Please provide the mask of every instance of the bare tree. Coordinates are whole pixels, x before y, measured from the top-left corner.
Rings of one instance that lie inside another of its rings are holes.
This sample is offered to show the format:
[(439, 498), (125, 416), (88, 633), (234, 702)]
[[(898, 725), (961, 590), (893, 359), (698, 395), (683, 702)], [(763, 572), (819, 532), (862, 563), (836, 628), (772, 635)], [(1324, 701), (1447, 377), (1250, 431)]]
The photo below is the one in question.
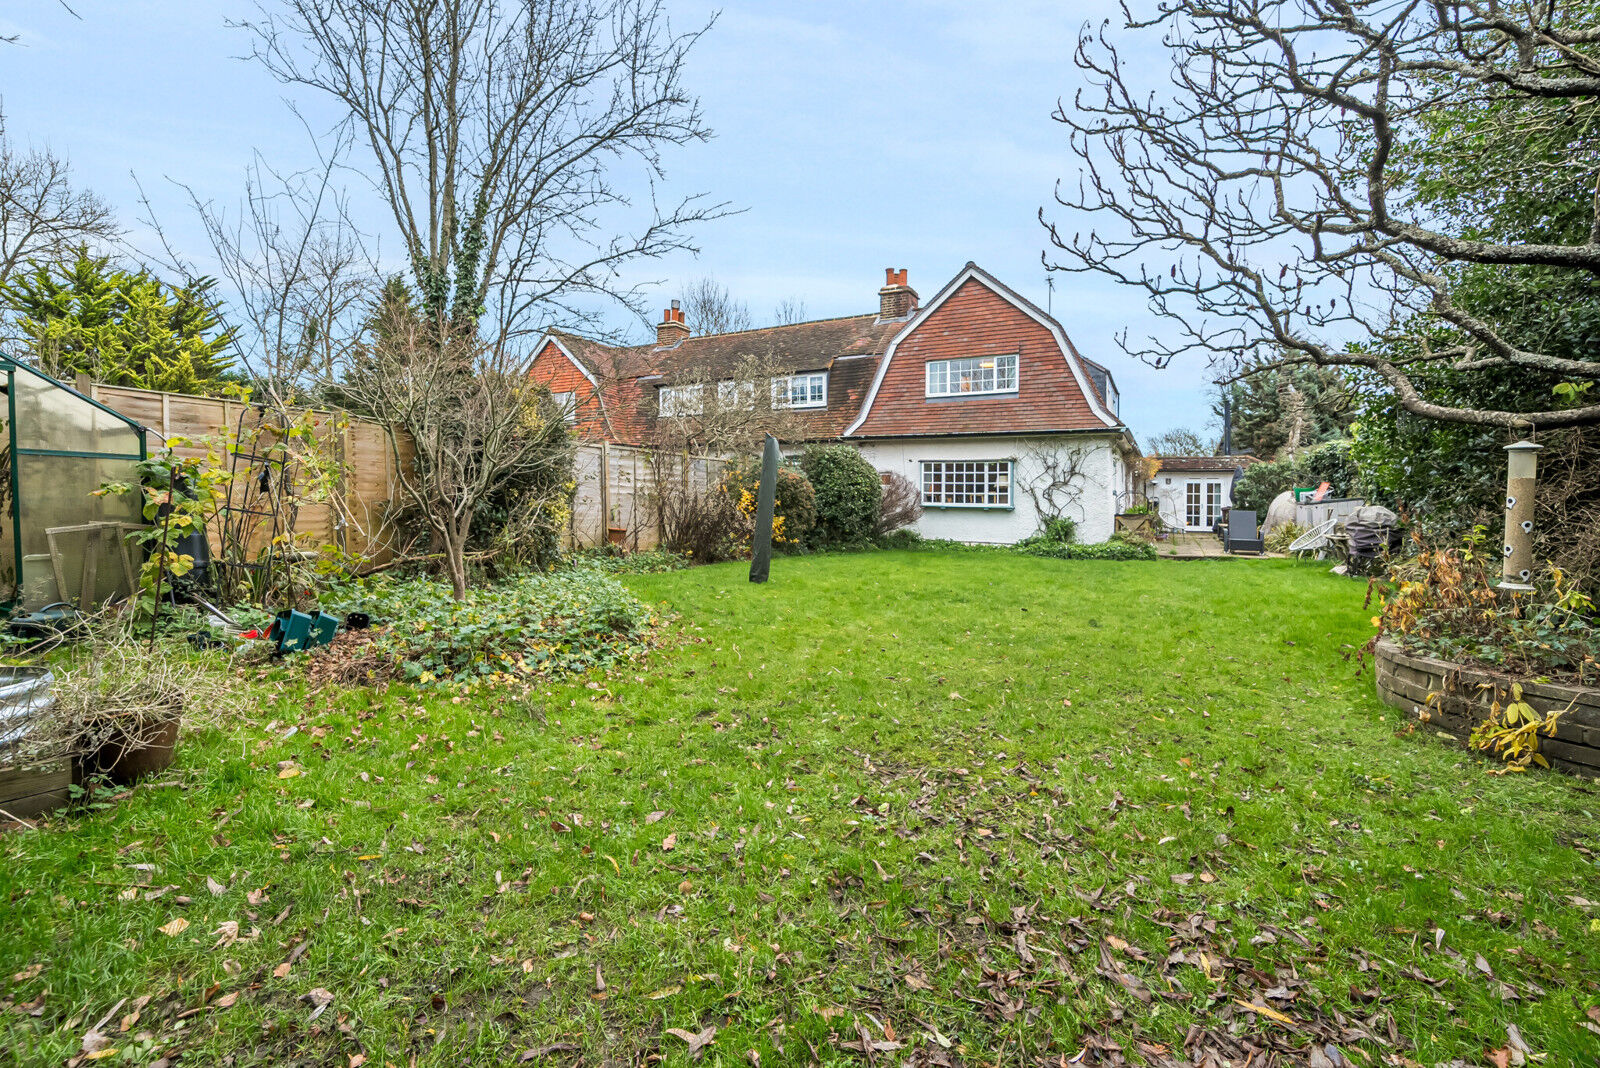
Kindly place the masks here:
[(921, 491), (911, 479), (897, 472), (885, 472), (882, 477), (883, 491), (874, 532), (881, 537), (901, 528), (909, 526), (921, 519), (924, 513)]
[(110, 205), (90, 191), (73, 188), (69, 160), (46, 149), (22, 149), (12, 143), (6, 132), (4, 113), (0, 111), (0, 287), (6, 284), (17, 270), (31, 260), (61, 260), (78, 247), (116, 240), (122, 234)]
[(686, 323), (694, 334), (701, 335), (720, 334), (748, 330), (754, 325), (748, 305), (733, 298), (728, 288), (709, 277), (702, 277), (688, 283), (683, 292), (682, 307)]
[[(664, 176), (664, 149), (709, 138), (698, 103), (680, 83), (686, 56), (705, 28), (677, 34), (655, 0), (286, 0), (281, 10), (240, 24), (254, 36), (253, 55), (279, 80), (328, 95), (345, 111), (356, 138), (371, 150), (375, 185), (392, 214), (414, 276), (424, 318), (458, 332), (479, 328), (500, 348), (557, 320), (574, 326), (596, 322), (595, 298), (615, 298), (640, 311), (642, 292), (619, 281), (619, 271), (631, 261), (694, 248), (687, 233), (695, 224), (726, 213), (699, 194), (665, 206), (654, 202), (654, 182)], [(623, 234), (636, 207), (614, 172), (628, 165), (651, 182), (652, 200), (637, 231)]]
[(784, 442), (800, 442), (814, 437), (811, 412), (791, 407), (772, 383), (790, 373), (774, 352), (758, 351), (741, 356), (732, 369), (717, 371), (707, 367), (688, 368), (672, 376), (673, 405), (668, 408), (663, 400), (656, 422), (656, 445), (672, 451), (694, 451), (716, 456), (754, 456), (769, 433)]
[(774, 311), (773, 320), (776, 325), (789, 325), (807, 321), (807, 309), (803, 299), (795, 298), (785, 298), (779, 302)]
[(1433, 210), (1408, 176), (1406, 148), (1453, 108), (1468, 108), (1487, 123), (1453, 146), (1485, 169), (1504, 165), (1482, 145), (1508, 144), (1553, 122), (1589, 123), (1600, 88), (1600, 37), (1591, 3), (1559, 4), (1553, 0), (1199, 0), (1161, 5), (1148, 20), (1123, 12), (1131, 32), (1161, 34), (1172, 52), (1172, 93), (1156, 94), (1137, 84), (1106, 32), (1082, 34), (1074, 59), (1092, 83), (1053, 116), (1067, 127), (1083, 172), (1076, 188), (1057, 186), (1058, 204), (1097, 216), (1096, 230), (1066, 236), (1039, 214), (1065, 259), (1052, 269), (1098, 272), (1146, 293), (1151, 309), (1175, 325), (1176, 339), (1123, 340), (1125, 349), (1158, 365), (1189, 354), (1241, 368), (1300, 363), (1365, 367), (1380, 377), (1406, 410), (1426, 417), (1482, 425), (1544, 428), (1600, 422), (1600, 402), (1552, 410), (1476, 408), (1430, 398), (1421, 379), (1438, 369), (1542, 372), (1585, 384), (1600, 381), (1600, 363), (1550, 352), (1475, 314), (1461, 281), (1463, 268), (1485, 267), (1600, 275), (1600, 196), (1589, 151), (1553, 165), (1596, 193), (1591, 227), (1573, 242), (1483, 238), (1465, 219)]
[[(438, 329), (404, 308), (393, 309), (352, 354), (343, 388), (366, 410), (390, 425), (397, 480), (405, 496), (416, 507), (440, 551), (456, 598), (465, 597), (469, 540), (478, 513), (489, 500), (509, 486), (539, 481), (539, 476), (570, 464), (570, 443), (561, 414), (505, 351), (469, 336), (448, 338), (441, 344)], [(404, 430), (415, 446), (411, 463), (402, 462), (393, 430)], [(557, 503), (554, 497), (532, 504), (547, 508)]]
[(1214, 445), (1210, 444), (1196, 431), (1191, 428), (1182, 426), (1170, 429), (1147, 439), (1146, 446), (1149, 456), (1211, 456), (1215, 450)]
[(203, 202), (190, 190), (191, 200), (204, 226), (221, 273), (234, 291), (229, 316), (241, 359), (260, 390), (282, 406), (294, 392), (302, 393), (338, 379), (359, 336), (377, 286), (379, 271), (349, 213), (347, 197), (333, 182), (346, 144), (342, 139), (323, 155), (314, 169), (284, 174), (274, 170), (258, 155), (247, 171), (244, 199), (233, 216), (213, 202)]

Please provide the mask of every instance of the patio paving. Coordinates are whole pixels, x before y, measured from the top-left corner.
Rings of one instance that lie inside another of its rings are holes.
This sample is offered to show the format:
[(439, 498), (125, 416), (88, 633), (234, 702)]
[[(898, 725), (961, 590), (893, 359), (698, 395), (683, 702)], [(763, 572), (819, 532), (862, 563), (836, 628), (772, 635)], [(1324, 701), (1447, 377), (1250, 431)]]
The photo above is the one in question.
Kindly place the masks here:
[[(1218, 558), (1227, 556), (1219, 539), (1209, 532), (1174, 532), (1165, 540), (1159, 540), (1155, 543), (1159, 556), (1180, 559)], [(1244, 559), (1274, 557), (1283, 555), (1275, 553), (1264, 553), (1259, 556), (1252, 554), (1238, 557)]]

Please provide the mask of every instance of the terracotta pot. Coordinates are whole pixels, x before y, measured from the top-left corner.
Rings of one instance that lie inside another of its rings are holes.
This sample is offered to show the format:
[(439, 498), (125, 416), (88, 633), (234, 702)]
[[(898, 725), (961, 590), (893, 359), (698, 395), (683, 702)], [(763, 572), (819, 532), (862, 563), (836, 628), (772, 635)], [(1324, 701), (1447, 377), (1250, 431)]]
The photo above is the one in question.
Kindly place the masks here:
[(180, 719), (174, 716), (163, 721), (143, 721), (131, 735), (119, 729), (111, 734), (95, 753), (87, 755), (82, 762), (83, 777), (98, 774), (119, 785), (131, 785), (140, 779), (165, 769), (173, 763)]

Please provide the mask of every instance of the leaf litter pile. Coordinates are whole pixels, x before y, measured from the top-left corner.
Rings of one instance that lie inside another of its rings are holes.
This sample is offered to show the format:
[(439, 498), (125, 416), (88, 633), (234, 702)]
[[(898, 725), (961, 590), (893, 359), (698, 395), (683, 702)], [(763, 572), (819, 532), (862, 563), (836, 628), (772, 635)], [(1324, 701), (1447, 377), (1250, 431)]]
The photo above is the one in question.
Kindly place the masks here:
[[(928, 646), (914, 686), (903, 654), (863, 662), (860, 635), (800, 695), (748, 652), (748, 628), (717, 625), (713, 592), (673, 607), (706, 624), (648, 674), (592, 679), (539, 691), (537, 707), (396, 689), (309, 691), (291, 675), (256, 685), (272, 719), (243, 735), (197, 745), (165, 780), (127, 791), (105, 811), (0, 837), (0, 889), (11, 906), (0, 941), (0, 1038), (26, 1064), (1559, 1065), (1591, 1062), (1600, 1045), (1600, 893), (1590, 787), (1563, 778), (1488, 777), (1473, 758), (1395, 737), (1366, 702), (1364, 679), (1280, 690), (1278, 703), (1228, 711), (1159, 703), (1123, 714), (1104, 686), (948, 678), (966, 666), (960, 653)], [(1282, 695), (1368, 724), (1285, 724)], [(1398, 751), (1394, 762), (1374, 760), (1375, 739)]]

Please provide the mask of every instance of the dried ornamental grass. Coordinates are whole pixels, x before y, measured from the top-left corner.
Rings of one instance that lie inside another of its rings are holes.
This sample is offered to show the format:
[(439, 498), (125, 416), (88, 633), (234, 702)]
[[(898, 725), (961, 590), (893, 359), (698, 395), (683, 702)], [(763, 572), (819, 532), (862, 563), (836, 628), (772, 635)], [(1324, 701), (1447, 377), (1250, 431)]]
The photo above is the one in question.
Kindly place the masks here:
[(54, 704), (37, 716), (25, 747), (36, 755), (63, 756), (107, 766), (126, 754), (148, 746), (171, 743), (177, 723), (192, 731), (220, 725), (237, 713), (241, 705), (229, 673), (217, 665), (199, 665), (196, 660), (157, 646), (153, 651), (120, 632), (113, 635), (98, 634), (68, 666), (55, 669)]

